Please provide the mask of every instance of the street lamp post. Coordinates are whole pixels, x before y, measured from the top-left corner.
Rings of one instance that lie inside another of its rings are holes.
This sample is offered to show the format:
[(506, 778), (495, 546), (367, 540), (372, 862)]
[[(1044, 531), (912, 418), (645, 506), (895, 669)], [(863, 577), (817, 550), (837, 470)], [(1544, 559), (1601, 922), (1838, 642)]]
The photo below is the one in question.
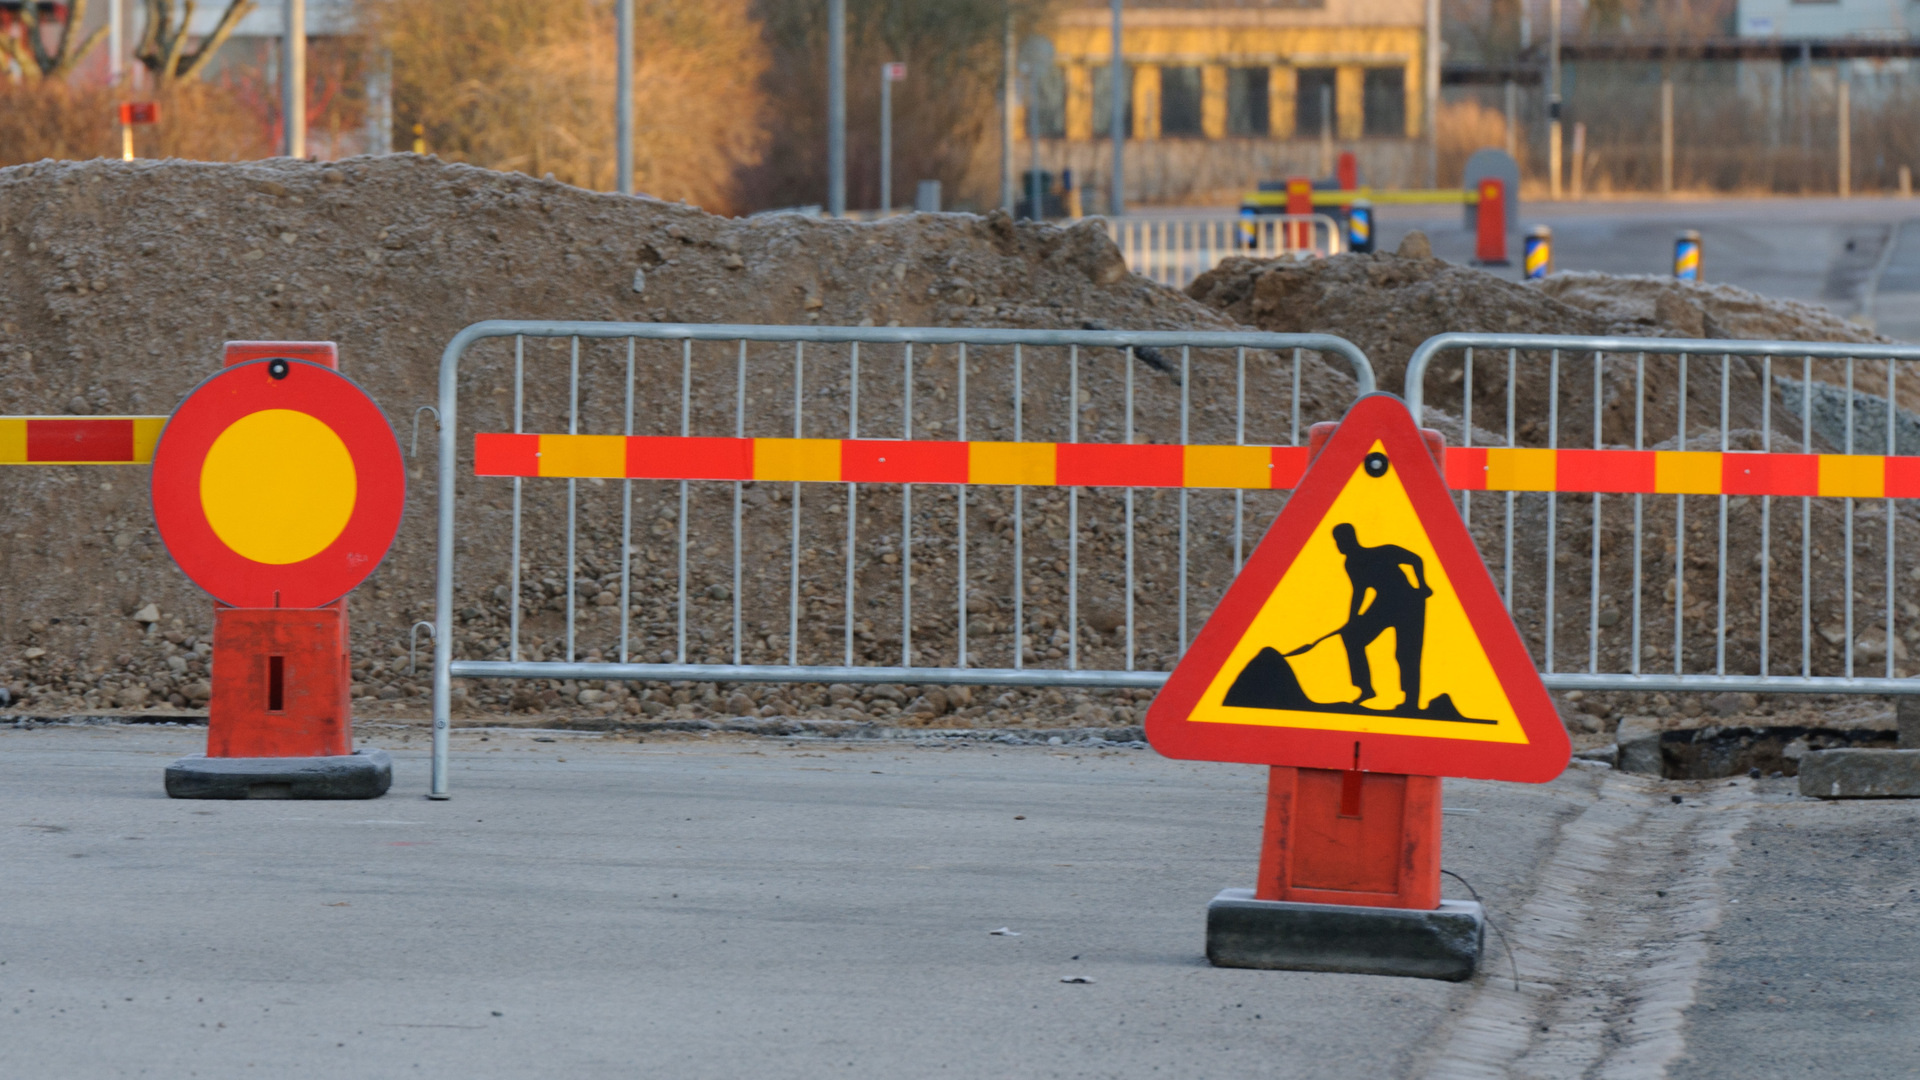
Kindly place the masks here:
[(285, 0), (284, 9), (282, 83), (283, 147), (286, 157), (302, 158), (307, 155), (305, 86), (306, 82), (306, 49), (305, 0)]
[(828, 213), (835, 218), (846, 214), (846, 21), (845, 0), (828, 0), (829, 72), (828, 133), (829, 178)]
[(1110, 110), (1110, 134), (1112, 142), (1111, 190), (1108, 216), (1117, 217), (1124, 215), (1124, 183), (1125, 97), (1128, 88), (1123, 59), (1122, 38), (1123, 0), (1111, 0), (1111, 46), (1109, 76), (1111, 105)]
[(880, 209), (883, 215), (892, 211), (892, 119), (891, 88), (893, 83), (905, 80), (906, 64), (898, 62), (888, 62), (881, 67)]
[(617, 187), (620, 194), (633, 195), (635, 190), (634, 163), (634, 102), (633, 98), (634, 28), (634, 13), (633, 0), (617, 0), (617, 106), (616, 110), (617, 166)]

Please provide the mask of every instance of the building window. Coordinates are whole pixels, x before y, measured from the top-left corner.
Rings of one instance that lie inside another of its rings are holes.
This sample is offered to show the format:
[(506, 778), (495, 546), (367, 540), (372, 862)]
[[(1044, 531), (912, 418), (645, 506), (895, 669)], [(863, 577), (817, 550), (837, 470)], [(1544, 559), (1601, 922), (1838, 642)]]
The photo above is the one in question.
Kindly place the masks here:
[(1166, 137), (1200, 137), (1203, 133), (1201, 115), (1202, 81), (1201, 68), (1186, 66), (1161, 67), (1161, 134)]
[(1269, 107), (1269, 89), (1270, 69), (1263, 67), (1249, 68), (1231, 68), (1228, 72), (1228, 135), (1241, 137), (1269, 135), (1271, 130)]
[(1364, 71), (1363, 100), (1364, 134), (1370, 136), (1404, 137), (1406, 133), (1405, 74), (1403, 68), (1369, 68)]
[(1336, 87), (1337, 68), (1297, 68), (1296, 111), (1295, 132), (1297, 136), (1319, 138), (1322, 134), (1323, 112), (1328, 127), (1325, 134), (1331, 136), (1338, 132), (1338, 99)]
[(1029, 122), (1036, 125), (1039, 138), (1062, 138), (1065, 134), (1065, 72), (1059, 65), (1050, 65), (1032, 87), (1027, 107), (1033, 111)]
[[(1111, 112), (1112, 96), (1111, 65), (1093, 67), (1091, 80), (1092, 90), (1093, 135), (1097, 138), (1110, 138), (1112, 134)], [(1135, 127), (1131, 91), (1131, 68), (1123, 68), (1123, 93), (1122, 138), (1133, 138)]]

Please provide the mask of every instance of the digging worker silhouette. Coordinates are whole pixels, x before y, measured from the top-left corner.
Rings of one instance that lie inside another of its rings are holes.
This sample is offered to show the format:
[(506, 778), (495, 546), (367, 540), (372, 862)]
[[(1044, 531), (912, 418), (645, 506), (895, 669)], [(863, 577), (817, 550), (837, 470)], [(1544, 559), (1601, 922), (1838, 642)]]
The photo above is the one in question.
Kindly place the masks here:
[[(1405, 698), (1402, 709), (1420, 710), (1421, 668), (1425, 620), (1425, 600), (1434, 593), (1425, 579), (1422, 557), (1396, 544), (1361, 545), (1354, 526), (1343, 522), (1332, 529), (1332, 537), (1345, 558), (1345, 569), (1353, 589), (1347, 621), (1337, 632), (1346, 650), (1351, 682), (1359, 691), (1355, 704), (1376, 696), (1365, 648), (1390, 628), (1395, 632), (1395, 657)], [(1411, 581), (1403, 568), (1411, 568)]]

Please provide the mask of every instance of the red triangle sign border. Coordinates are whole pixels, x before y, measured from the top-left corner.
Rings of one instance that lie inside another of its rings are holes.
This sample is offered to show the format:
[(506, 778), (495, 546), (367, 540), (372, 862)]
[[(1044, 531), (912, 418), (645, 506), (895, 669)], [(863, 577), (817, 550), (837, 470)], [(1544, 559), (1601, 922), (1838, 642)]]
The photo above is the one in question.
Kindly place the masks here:
[[(1145, 721), (1147, 739), (1158, 752), (1171, 758), (1542, 783), (1563, 773), (1572, 751), (1562, 721), (1455, 505), (1430, 450), (1403, 402), (1392, 394), (1378, 393), (1363, 397), (1350, 408), (1151, 705)], [(1508, 743), (1372, 732), (1193, 721), (1189, 717), (1376, 441), (1396, 466), (1396, 473), (1527, 739)]]

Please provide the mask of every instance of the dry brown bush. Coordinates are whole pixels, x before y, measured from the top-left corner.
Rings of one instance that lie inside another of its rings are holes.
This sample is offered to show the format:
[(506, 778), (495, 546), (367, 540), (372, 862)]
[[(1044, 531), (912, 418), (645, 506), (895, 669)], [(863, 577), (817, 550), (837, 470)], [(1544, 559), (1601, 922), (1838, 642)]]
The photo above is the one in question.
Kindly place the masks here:
[[(396, 145), (403, 146), (413, 123), (423, 124), (427, 148), (443, 158), (555, 178), (582, 187), (605, 190), (615, 186), (614, 98), (616, 78), (612, 5), (602, 0), (564, 0), (535, 4), (514, 0), (363, 0), (362, 10), (393, 57)], [(639, 0), (636, 15), (636, 186), (656, 197), (689, 201), (719, 212), (730, 210), (728, 194), (734, 172), (759, 160), (765, 137), (760, 79), (767, 53), (748, 0)]]
[[(119, 97), (110, 87), (73, 84), (62, 80), (46, 79), (16, 83), (0, 80), (0, 166), (51, 158), (78, 159), (120, 156), (120, 138), (116, 115)], [(178, 82), (155, 96), (161, 106), (161, 124), (136, 130), (136, 149), (139, 156), (225, 161), (259, 158), (273, 153), (269, 128), (264, 123), (251, 96), (233, 83)]]
[[(1457, 186), (1461, 180), (1467, 160), (1473, 152), (1487, 147), (1502, 148), (1506, 147), (1506, 119), (1500, 110), (1470, 100), (1442, 104), (1437, 114), (1438, 154), (1438, 174), (1441, 187)], [(1525, 161), (1524, 139), (1516, 146), (1516, 158)]]

